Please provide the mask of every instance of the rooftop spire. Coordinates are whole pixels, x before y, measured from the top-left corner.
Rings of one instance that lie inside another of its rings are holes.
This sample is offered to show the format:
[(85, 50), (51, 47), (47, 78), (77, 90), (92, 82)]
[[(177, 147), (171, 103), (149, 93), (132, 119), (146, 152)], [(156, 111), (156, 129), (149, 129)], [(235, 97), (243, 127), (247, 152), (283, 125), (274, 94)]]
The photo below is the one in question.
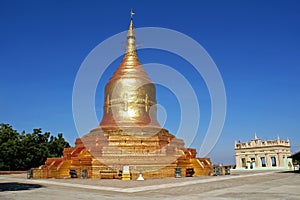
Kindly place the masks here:
[(255, 132), (254, 136), (254, 140), (258, 139), (256, 132)]

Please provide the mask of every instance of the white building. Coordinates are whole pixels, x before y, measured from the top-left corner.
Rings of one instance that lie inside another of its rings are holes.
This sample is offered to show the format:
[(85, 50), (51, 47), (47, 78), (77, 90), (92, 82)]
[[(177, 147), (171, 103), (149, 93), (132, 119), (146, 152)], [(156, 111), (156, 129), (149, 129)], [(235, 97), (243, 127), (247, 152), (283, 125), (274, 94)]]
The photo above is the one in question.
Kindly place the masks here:
[(292, 160), (287, 157), (291, 155), (290, 146), (290, 140), (280, 140), (279, 136), (276, 140), (266, 140), (264, 141), (258, 138), (255, 133), (254, 139), (248, 142), (235, 142), (236, 164), (236, 169), (292, 169)]

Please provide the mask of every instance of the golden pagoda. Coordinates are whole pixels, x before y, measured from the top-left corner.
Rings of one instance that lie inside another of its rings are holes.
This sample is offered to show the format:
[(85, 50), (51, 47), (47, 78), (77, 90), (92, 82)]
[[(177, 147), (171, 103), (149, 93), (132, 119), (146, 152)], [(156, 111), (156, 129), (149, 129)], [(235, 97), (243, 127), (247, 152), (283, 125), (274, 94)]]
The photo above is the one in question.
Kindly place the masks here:
[(209, 158), (196, 158), (196, 149), (184, 148), (184, 141), (175, 137), (165, 129), (161, 127), (156, 118), (156, 90), (155, 86), (142, 66), (137, 56), (136, 49), (134, 28), (132, 18), (133, 12), (131, 12), (131, 18), (127, 36), (127, 43), (125, 56), (119, 66), (105, 86), (103, 117), (98, 127), (92, 130), (81, 138), (76, 138), (75, 147), (64, 149), (62, 158), (48, 158), (43, 166), (36, 169), (32, 169), (33, 174), (33, 178), (63, 178), (70, 177), (97, 178), (119, 178), (124, 180), (137, 179), (141, 174), (145, 178), (158, 178), (180, 176), (206, 176), (211, 174), (212, 166)]

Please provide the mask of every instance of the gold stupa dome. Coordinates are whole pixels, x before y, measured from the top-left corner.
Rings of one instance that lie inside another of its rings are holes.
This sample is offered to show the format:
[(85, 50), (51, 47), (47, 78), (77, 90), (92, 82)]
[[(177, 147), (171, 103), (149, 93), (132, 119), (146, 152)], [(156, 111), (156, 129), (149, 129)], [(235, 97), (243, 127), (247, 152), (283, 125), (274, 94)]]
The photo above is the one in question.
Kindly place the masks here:
[(161, 127), (157, 121), (156, 110), (156, 90), (155, 86), (152, 82), (147, 73), (143, 68), (137, 56), (136, 51), (135, 36), (133, 22), (131, 17), (130, 23), (127, 35), (126, 53), (121, 63), (108, 82), (105, 87), (103, 118), (99, 125), (103, 128), (116, 127), (148, 126)]

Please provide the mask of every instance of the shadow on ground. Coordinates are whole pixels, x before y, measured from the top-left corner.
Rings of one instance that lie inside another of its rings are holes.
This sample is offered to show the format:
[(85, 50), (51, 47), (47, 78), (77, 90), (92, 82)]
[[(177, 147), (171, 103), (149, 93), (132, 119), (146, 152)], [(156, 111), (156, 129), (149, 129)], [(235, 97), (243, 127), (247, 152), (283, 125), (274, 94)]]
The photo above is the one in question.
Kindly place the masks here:
[(0, 192), (9, 191), (15, 191), (28, 190), (40, 188), (45, 186), (43, 186), (38, 184), (30, 184), (14, 182), (8, 182), (6, 183), (0, 183)]
[(296, 170), (294, 171), (287, 171), (277, 172), (280, 173), (291, 173), (300, 174), (300, 170)]

